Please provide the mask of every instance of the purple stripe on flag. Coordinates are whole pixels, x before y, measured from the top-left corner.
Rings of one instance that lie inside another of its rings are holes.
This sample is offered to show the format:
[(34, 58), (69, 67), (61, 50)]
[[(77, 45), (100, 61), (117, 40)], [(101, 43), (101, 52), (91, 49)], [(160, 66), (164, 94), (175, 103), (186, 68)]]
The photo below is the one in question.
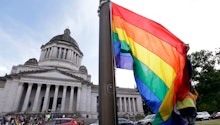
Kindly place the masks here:
[(133, 70), (133, 61), (132, 56), (128, 53), (120, 53), (119, 57), (120, 59), (115, 62), (119, 62), (117, 64), (117, 68), (121, 68), (131, 70)]

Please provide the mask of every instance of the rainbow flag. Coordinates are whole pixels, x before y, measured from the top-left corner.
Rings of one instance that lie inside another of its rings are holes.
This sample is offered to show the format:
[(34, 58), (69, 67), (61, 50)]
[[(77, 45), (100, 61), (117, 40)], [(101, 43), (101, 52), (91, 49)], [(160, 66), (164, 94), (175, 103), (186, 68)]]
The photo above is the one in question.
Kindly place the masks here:
[(186, 49), (183, 42), (161, 25), (153, 21), (135, 13), (112, 2), (112, 26), (114, 50), (114, 54), (117, 68), (133, 69), (135, 80), (140, 94), (145, 102), (152, 111), (157, 114), (155, 119), (154, 124), (172, 124), (172, 113), (176, 104), (177, 100), (183, 100), (185, 96), (189, 91), (189, 86), (182, 84), (187, 79), (184, 75), (184, 70), (186, 59)]

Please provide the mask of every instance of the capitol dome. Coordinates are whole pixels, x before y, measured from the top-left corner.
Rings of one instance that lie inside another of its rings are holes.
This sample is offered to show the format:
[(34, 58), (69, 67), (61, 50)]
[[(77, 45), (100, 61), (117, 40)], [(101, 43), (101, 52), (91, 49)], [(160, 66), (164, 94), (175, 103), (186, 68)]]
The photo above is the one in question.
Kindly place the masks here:
[(83, 54), (79, 48), (79, 47), (77, 43), (70, 35), (70, 33), (71, 33), (69, 29), (65, 29), (63, 34), (61, 35), (54, 36), (51, 40), (41, 47), (41, 55), (39, 61), (39, 65), (42, 66), (46, 66), (57, 67), (75, 70), (78, 70), (81, 64), (81, 61), (83, 57)]
[(70, 33), (71, 33), (69, 29), (65, 29), (64, 32), (64, 34), (55, 36), (47, 43), (45, 45), (51, 44), (54, 43), (58, 43), (60, 41), (66, 42), (68, 44), (72, 46), (81, 53), (82, 53), (79, 48), (78, 44), (77, 43), (70, 35)]

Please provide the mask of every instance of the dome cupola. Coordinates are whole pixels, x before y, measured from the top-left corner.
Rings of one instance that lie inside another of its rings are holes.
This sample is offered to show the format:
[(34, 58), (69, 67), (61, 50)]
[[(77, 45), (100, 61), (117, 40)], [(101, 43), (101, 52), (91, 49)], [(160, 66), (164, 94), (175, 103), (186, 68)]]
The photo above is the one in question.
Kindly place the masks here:
[(71, 33), (69, 29), (65, 29), (63, 34), (61, 35), (54, 36), (51, 40), (41, 47), (41, 55), (39, 61), (39, 65), (42, 66), (47, 66), (64, 68), (78, 70), (81, 65), (81, 61), (83, 57), (83, 54), (79, 48), (79, 47), (77, 43), (70, 35)]

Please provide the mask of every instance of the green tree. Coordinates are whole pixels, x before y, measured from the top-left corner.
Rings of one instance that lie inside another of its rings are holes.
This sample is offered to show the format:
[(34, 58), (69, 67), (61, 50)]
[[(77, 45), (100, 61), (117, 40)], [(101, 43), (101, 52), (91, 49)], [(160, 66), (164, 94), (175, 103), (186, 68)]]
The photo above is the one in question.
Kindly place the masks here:
[(194, 52), (189, 55), (189, 56), (191, 59), (192, 64), (194, 71), (194, 78), (193, 78), (197, 90), (199, 94), (197, 102), (197, 105), (198, 111), (202, 111), (205, 110), (211, 112), (218, 110), (220, 110), (220, 71), (217, 67), (220, 63), (220, 48), (214, 52), (212, 51), (202, 50), (198, 52)]

